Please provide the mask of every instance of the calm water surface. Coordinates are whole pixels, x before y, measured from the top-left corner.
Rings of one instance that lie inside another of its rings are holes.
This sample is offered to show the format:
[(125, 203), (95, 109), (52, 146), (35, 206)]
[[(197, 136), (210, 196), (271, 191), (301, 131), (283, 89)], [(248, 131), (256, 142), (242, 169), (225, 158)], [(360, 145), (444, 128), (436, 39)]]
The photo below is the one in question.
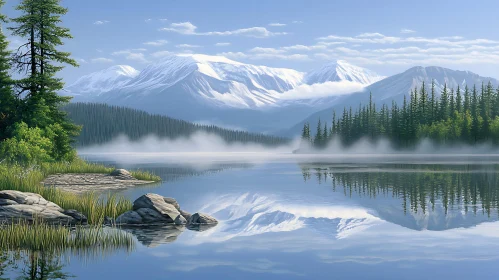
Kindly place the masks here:
[[(264, 159), (194, 158), (187, 161), (185, 157), (116, 155), (111, 160), (96, 156), (88, 156), (92, 160), (109, 162), (126, 168), (139, 168), (153, 171), (165, 180), (161, 185), (135, 188), (121, 193), (132, 199), (149, 192), (176, 198), (183, 209), (192, 212), (203, 212), (213, 215), (221, 222), (218, 226), (201, 232), (191, 231), (173, 227), (148, 231), (135, 232), (138, 246), (133, 253), (118, 252), (84, 261), (77, 257), (65, 258), (57, 271), (83, 279), (317, 279), (321, 278), (356, 279), (499, 279), (499, 224), (498, 220), (499, 202), (499, 156), (401, 156), (383, 157), (379, 156), (329, 157), (310, 159), (290, 156)], [(11, 275), (22, 275), (22, 265), (10, 270)]]

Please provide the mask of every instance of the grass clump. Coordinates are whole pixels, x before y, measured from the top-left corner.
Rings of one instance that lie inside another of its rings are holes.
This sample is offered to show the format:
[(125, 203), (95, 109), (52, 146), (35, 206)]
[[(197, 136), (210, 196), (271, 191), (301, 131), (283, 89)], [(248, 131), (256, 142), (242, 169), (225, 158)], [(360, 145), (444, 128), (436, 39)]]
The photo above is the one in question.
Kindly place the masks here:
[(130, 171), (131, 175), (135, 178), (139, 180), (148, 181), (157, 182), (161, 181), (161, 178), (158, 176), (149, 172), (141, 170), (132, 170), (134, 171)]
[(97, 249), (101, 251), (109, 250), (124, 249), (131, 252), (135, 247), (135, 241), (131, 234), (121, 230), (110, 228), (105, 228), (98, 226), (85, 227), (79, 226), (75, 228), (70, 228), (62, 226), (53, 226), (45, 224), (39, 220), (32, 224), (22, 222), (0, 226), (0, 251), (20, 251), (18, 250), (53, 252), (55, 253), (74, 252), (83, 252), (90, 249)]

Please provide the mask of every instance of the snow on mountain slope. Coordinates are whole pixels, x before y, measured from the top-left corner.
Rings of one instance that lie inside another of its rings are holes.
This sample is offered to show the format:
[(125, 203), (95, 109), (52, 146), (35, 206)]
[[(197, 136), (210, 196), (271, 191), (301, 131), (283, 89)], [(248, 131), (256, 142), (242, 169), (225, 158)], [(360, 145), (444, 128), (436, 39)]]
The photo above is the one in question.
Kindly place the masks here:
[(219, 225), (209, 231), (200, 233), (195, 242), (202, 242), (206, 239), (210, 242), (221, 242), (237, 237), (258, 235), (273, 232), (287, 232), (307, 228), (330, 237), (338, 239), (345, 238), (358, 233), (382, 221), (366, 209), (343, 206), (315, 206), (297, 205), (271, 197), (255, 194), (246, 193), (239, 195), (227, 195), (220, 197), (203, 207), (202, 211), (214, 216), (220, 221)]
[(234, 126), (253, 131), (269, 131), (290, 126), (304, 117), (329, 106), (338, 97), (360, 90), (379, 77), (368, 70), (351, 65), (343, 61), (331, 63), (308, 75), (309, 79), (316, 76), (327, 82), (320, 84), (305, 84), (305, 73), (290, 69), (267, 67), (241, 63), (223, 57), (198, 54), (178, 54), (165, 57), (147, 66), (139, 73), (131, 67), (117, 66), (82, 77), (77, 82), (66, 88), (62, 94), (76, 96), (72, 101), (96, 102), (129, 107), (191, 121), (208, 121), (212, 123)]
[[(369, 70), (351, 65), (344, 61), (339, 61), (325, 65), (318, 70), (307, 74), (290, 69), (265, 67), (241, 63), (223, 57), (198, 54), (180, 54), (168, 56), (148, 66), (139, 73), (133, 68), (126, 66), (117, 66), (82, 77), (77, 82), (65, 89), (71, 93), (84, 95), (92, 101), (112, 103), (114, 101), (128, 99), (132, 102), (143, 100), (148, 97), (159, 99), (158, 102), (166, 102), (170, 98), (183, 98), (218, 107), (253, 109), (284, 106), (290, 105), (288, 99), (314, 99), (325, 96), (338, 94), (338, 90), (344, 95), (345, 87), (338, 88), (334, 83), (341, 82), (345, 82), (356, 85), (356, 90), (382, 78)], [(317, 83), (331, 83), (335, 86), (315, 88)], [(316, 91), (320, 92), (320, 96), (312, 94)], [(307, 86), (306, 81), (312, 84)], [(121, 105), (134, 105), (125, 103)]]
[(352, 65), (347, 62), (343, 60), (339, 60), (325, 65), (319, 69), (309, 72), (305, 77), (305, 82), (310, 85), (331, 82), (347, 81), (359, 83), (363, 85), (369, 85), (378, 81), (384, 78), (383, 76), (380, 76), (374, 72), (364, 68)]
[(199, 101), (218, 106), (226, 106), (234, 108), (256, 108), (268, 105), (275, 105), (279, 93), (292, 89), (302, 82), (304, 74), (294, 70), (244, 64), (222, 57), (194, 54), (184, 54), (180, 55), (170, 55), (155, 63), (148, 66), (136, 77), (123, 86), (116, 97), (139, 95), (143, 96), (154, 95), (156, 99), (159, 92), (167, 99), (169, 89), (175, 86), (176, 94), (188, 98), (194, 98)]
[(81, 95), (83, 94), (87, 97), (94, 97), (106, 92), (123, 87), (127, 83), (138, 75), (139, 71), (128, 65), (117, 65), (97, 72), (86, 75), (80, 78), (75, 82), (66, 88), (64, 89), (71, 94), (76, 95)]

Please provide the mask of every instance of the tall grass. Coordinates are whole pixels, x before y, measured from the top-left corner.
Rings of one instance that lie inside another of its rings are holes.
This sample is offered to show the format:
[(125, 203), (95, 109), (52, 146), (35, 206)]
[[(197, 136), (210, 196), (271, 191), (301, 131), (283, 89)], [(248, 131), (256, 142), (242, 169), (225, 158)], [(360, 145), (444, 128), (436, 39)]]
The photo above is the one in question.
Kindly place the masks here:
[(135, 178), (139, 180), (157, 182), (161, 181), (161, 178), (158, 176), (149, 172), (141, 170), (132, 170), (134, 171), (130, 171), (131, 175)]
[(135, 248), (135, 243), (133, 235), (121, 230), (110, 228), (104, 228), (100, 226), (82, 227), (70, 228), (62, 226), (51, 226), (37, 220), (32, 224), (22, 222), (0, 226), (0, 251), (17, 251), (22, 250), (51, 252), (59, 254), (70, 252), (82, 254), (94, 250), (100, 251), (124, 249), (130, 252)]

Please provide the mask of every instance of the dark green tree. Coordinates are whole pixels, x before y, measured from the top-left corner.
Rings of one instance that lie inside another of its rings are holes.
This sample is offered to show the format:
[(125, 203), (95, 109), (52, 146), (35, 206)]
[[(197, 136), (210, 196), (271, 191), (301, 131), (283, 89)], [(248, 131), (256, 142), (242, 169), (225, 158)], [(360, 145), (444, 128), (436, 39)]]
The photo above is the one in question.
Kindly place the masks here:
[(22, 0), (16, 9), (22, 14), (18, 17), (12, 19), (14, 26), (10, 28), (13, 34), (27, 39), (27, 43), (21, 46), (14, 56), (14, 66), (21, 73), (26, 73), (26, 77), (17, 81), (18, 95), (24, 97), (18, 111), (21, 121), (25, 122), (30, 127), (39, 127), (50, 135), (53, 142), (53, 148), (51, 152), (52, 158), (56, 160), (72, 160), (75, 156), (75, 152), (71, 145), (74, 137), (78, 135), (79, 127), (70, 122), (65, 112), (61, 110), (61, 106), (69, 102), (70, 98), (60, 96), (56, 93), (61, 90), (64, 84), (61, 79), (56, 77), (57, 73), (63, 69), (65, 65), (78, 66), (75, 60), (71, 59), (70, 53), (61, 51), (58, 48), (64, 44), (64, 40), (72, 38), (67, 28), (60, 26), (62, 16), (67, 13), (67, 9), (60, 6), (60, 0)]
[[(1, 29), (0, 25), (0, 142), (11, 136), (10, 135), (9, 130), (15, 121), (18, 104), (18, 99), (12, 89), (12, 80), (9, 73), (10, 67), (10, 56), (11, 54), (8, 49), (8, 42), (5, 35)], [(5, 15), (0, 14), (0, 22), (2, 26), (4, 24), (8, 21)], [(0, 0), (0, 9), (5, 4), (4, 0)]]

